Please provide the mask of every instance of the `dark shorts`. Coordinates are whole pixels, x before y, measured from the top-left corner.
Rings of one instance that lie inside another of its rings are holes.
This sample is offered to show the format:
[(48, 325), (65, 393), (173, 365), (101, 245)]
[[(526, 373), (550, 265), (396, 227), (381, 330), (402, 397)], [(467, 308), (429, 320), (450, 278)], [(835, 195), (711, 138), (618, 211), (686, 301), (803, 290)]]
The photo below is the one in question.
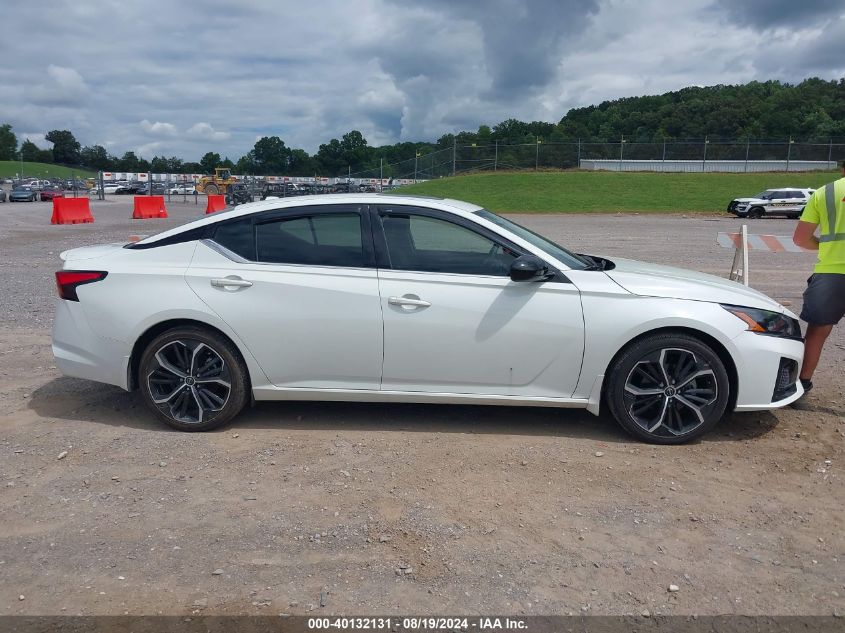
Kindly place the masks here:
[(835, 325), (845, 316), (845, 274), (833, 273), (814, 273), (808, 280), (808, 286), (803, 295), (803, 307), (800, 315), (801, 319), (812, 325)]

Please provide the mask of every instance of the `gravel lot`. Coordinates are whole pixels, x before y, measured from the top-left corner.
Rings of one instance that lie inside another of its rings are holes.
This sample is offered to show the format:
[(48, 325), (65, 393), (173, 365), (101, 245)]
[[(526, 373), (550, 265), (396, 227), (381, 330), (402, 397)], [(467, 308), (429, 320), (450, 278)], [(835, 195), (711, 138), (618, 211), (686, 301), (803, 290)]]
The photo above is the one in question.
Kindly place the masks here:
[[(367, 404), (263, 403), (244, 413), (232, 427), (206, 434), (174, 433), (152, 420), (136, 394), (58, 375), (49, 346), (55, 271), (62, 249), (161, 231), (198, 215), (203, 207), (171, 202), (169, 220), (131, 221), (130, 200), (93, 202), (94, 225), (50, 226), (50, 203), (0, 204), (0, 614), (277, 614), (454, 614), (458, 613), (551, 614), (845, 614), (845, 548), (842, 477), (845, 424), (845, 327), (834, 332), (820, 366), (815, 389), (801, 409), (733, 415), (698, 444), (656, 448), (630, 440), (610, 419), (575, 410)], [(515, 219), (581, 252), (629, 257), (726, 275), (733, 253), (714, 244), (716, 232), (737, 229), (741, 221), (714, 215), (593, 215), (520, 216)], [(813, 255), (751, 253), (752, 284), (798, 311)], [(765, 220), (751, 225), (751, 232), (791, 235), (794, 220)]]

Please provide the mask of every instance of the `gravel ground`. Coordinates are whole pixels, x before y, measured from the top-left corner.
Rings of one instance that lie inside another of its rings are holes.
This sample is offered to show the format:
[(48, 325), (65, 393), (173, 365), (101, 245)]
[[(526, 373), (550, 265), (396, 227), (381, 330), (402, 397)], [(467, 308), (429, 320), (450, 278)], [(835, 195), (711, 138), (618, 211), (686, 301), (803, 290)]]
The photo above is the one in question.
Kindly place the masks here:
[[(50, 204), (0, 204), (0, 509), (0, 614), (498, 613), (529, 614), (844, 614), (845, 604), (842, 467), (843, 463), (845, 328), (834, 332), (820, 366), (816, 388), (800, 409), (732, 415), (702, 441), (681, 447), (653, 447), (630, 440), (610, 419), (575, 410), (367, 404), (261, 403), (223, 431), (187, 435), (163, 428), (147, 414), (136, 394), (58, 375), (49, 348), (55, 270), (61, 250), (170, 228), (200, 214), (194, 204), (171, 203), (168, 220), (131, 221), (128, 201), (94, 202), (94, 225), (50, 226)], [(733, 253), (715, 245), (715, 232), (738, 229), (739, 220), (712, 215), (515, 216), (517, 220), (579, 251), (646, 260), (726, 275)], [(751, 253), (751, 284), (799, 311), (803, 287), (813, 263), (812, 255)], [(795, 221), (767, 220), (751, 225), (751, 231), (790, 235)]]

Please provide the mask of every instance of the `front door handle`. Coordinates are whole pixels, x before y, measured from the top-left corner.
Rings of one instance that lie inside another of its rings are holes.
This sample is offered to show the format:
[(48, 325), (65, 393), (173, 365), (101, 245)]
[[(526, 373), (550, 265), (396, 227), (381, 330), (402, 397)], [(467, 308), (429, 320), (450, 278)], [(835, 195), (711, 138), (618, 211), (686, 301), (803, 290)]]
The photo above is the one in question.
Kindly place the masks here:
[(393, 296), (388, 298), (388, 304), (403, 307), (429, 307), (431, 303), (415, 297), (405, 296), (401, 297)]
[(241, 287), (251, 287), (254, 283), (236, 276), (230, 276), (232, 277), (218, 278), (211, 279), (211, 286), (218, 288)]

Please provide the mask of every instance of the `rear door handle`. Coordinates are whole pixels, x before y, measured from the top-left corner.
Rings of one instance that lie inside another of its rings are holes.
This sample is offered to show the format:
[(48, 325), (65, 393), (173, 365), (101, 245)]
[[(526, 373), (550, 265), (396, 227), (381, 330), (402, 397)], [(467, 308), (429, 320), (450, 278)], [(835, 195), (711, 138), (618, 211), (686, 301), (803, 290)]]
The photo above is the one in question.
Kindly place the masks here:
[(254, 283), (236, 276), (231, 276), (233, 277), (217, 278), (211, 279), (211, 285), (216, 288), (239, 287), (251, 287)]
[(388, 304), (403, 307), (427, 307), (431, 306), (431, 303), (417, 298), (392, 296), (388, 298)]

